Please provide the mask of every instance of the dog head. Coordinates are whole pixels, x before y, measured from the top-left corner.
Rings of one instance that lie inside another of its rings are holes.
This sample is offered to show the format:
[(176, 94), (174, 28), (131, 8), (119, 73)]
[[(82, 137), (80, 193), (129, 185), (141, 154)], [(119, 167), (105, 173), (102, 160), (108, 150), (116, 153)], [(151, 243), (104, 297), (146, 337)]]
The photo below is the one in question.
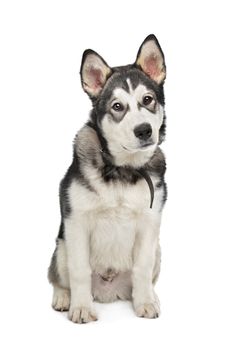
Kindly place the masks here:
[(140, 47), (134, 64), (113, 68), (109, 67), (102, 57), (92, 50), (86, 50), (83, 55), (80, 74), (83, 88), (90, 97), (93, 103), (95, 122), (105, 140), (109, 151), (116, 166), (126, 166), (141, 167), (151, 158), (158, 144), (162, 142), (164, 135), (165, 125), (163, 84), (166, 76), (166, 67), (163, 53), (157, 39), (154, 35), (149, 35), (144, 41)]

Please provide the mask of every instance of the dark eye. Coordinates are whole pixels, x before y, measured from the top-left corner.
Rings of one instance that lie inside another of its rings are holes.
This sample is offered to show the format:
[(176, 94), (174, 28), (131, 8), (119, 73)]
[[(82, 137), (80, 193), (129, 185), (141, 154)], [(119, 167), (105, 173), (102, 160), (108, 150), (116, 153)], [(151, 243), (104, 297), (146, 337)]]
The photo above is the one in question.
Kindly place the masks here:
[(149, 95), (147, 95), (143, 97), (143, 104), (147, 106), (147, 105), (151, 104), (152, 100), (153, 102), (153, 97)]
[(119, 112), (124, 110), (124, 106), (120, 103), (116, 102), (118, 103), (114, 103), (112, 107), (113, 110)]

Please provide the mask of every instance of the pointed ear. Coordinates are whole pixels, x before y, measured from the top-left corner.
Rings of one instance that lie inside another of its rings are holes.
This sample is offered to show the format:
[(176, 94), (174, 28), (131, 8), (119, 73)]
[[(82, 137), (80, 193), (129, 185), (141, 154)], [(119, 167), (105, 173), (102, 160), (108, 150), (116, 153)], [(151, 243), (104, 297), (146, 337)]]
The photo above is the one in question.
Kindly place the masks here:
[(105, 84), (107, 79), (111, 73), (111, 69), (103, 59), (95, 51), (88, 49), (83, 54), (80, 73), (81, 75), (81, 80), (83, 88), (89, 95), (91, 97), (97, 97)]
[(162, 83), (165, 79), (166, 75), (166, 68), (164, 59), (164, 55), (157, 39), (152, 33), (145, 39), (140, 48), (138, 52), (136, 62), (136, 66), (140, 67), (142, 71), (158, 84)]

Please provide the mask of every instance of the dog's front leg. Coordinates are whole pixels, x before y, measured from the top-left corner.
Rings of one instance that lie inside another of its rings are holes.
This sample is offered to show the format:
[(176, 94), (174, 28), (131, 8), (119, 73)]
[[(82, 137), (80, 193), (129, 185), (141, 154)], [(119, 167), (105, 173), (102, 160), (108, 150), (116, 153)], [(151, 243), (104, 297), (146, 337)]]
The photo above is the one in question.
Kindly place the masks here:
[(153, 288), (152, 279), (153, 269), (156, 263), (160, 263), (155, 261), (156, 257), (156, 250), (158, 246), (159, 229), (160, 223), (150, 222), (146, 216), (144, 219), (140, 221), (137, 232), (134, 250), (134, 261), (132, 273), (132, 282), (133, 288), (132, 292), (133, 304), (135, 311), (136, 315), (140, 317), (155, 318), (159, 316), (160, 311), (158, 298), (155, 293)]
[(69, 312), (69, 319), (76, 323), (86, 323), (92, 321), (97, 320), (97, 316), (93, 308), (93, 300), (91, 292), (91, 269), (89, 261), (89, 231), (87, 227), (87, 221), (84, 217), (76, 215), (77, 216), (65, 220), (65, 232), (67, 247), (68, 266), (71, 292), (71, 302)]

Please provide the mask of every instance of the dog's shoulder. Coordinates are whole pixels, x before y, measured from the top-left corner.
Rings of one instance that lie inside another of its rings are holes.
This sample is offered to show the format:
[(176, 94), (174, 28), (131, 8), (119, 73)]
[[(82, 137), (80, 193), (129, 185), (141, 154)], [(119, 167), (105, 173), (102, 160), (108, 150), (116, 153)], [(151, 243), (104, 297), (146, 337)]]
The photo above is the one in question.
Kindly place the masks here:
[(75, 137), (73, 147), (74, 145), (74, 151), (76, 154), (80, 159), (81, 160), (86, 162), (91, 160), (99, 155), (99, 152), (101, 147), (99, 139), (95, 130), (92, 126), (91, 128), (89, 122), (82, 127), (76, 135)]
[(160, 148), (161, 147), (157, 147), (152, 157), (149, 161), (145, 166), (145, 170), (146, 170), (152, 174), (153, 174), (160, 177), (164, 177), (164, 175), (166, 171), (166, 161), (165, 156), (163, 152)]
[(92, 166), (99, 166), (102, 162), (101, 156), (99, 154), (100, 144), (95, 130), (86, 124), (79, 130), (74, 139), (73, 146), (73, 157), (72, 162), (60, 183), (59, 191), (61, 211), (63, 216), (68, 216), (71, 210), (68, 192), (70, 187), (74, 181), (85, 190), (92, 192), (94, 191), (90, 181), (86, 175), (85, 168)]

